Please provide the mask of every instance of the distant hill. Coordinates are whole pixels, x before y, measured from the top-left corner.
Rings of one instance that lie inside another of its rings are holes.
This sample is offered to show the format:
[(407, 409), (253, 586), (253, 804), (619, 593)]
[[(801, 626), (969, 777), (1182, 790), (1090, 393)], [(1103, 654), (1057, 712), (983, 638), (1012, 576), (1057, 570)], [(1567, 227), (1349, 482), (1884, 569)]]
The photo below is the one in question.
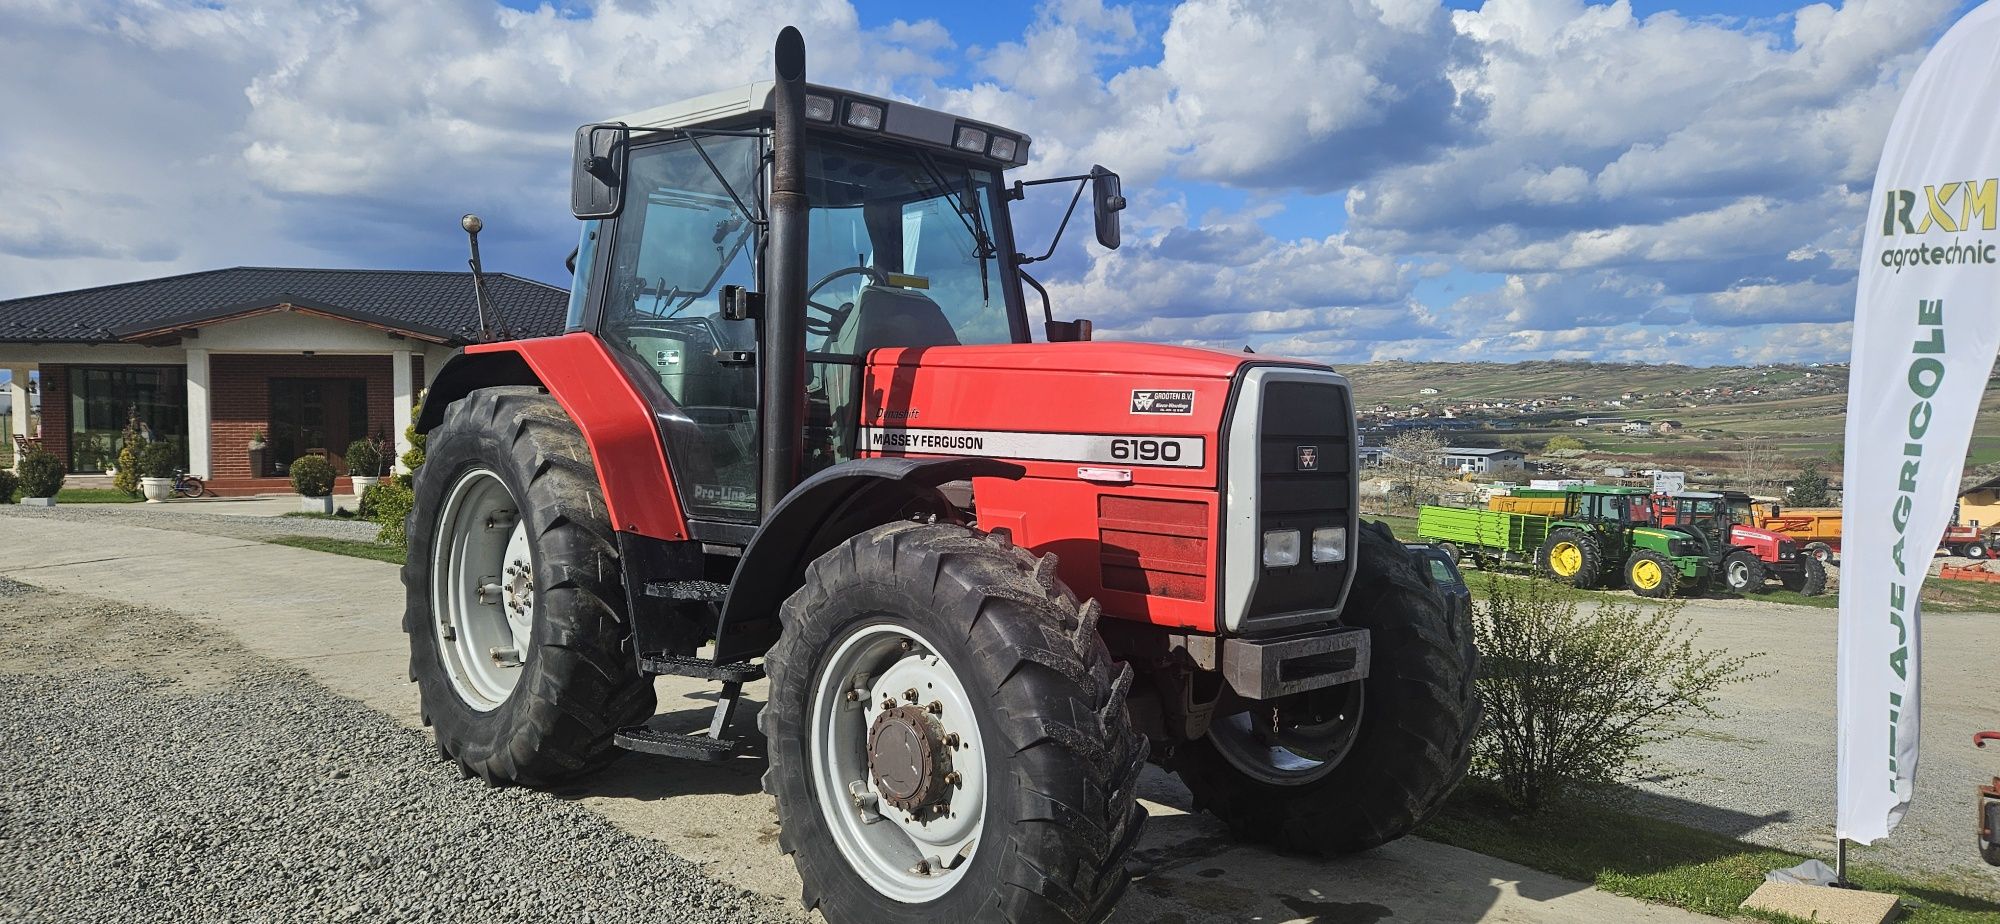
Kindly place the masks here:
[[(1511, 363), (1429, 363), (1389, 361), (1342, 367), (1355, 387), (1358, 404), (1364, 409), (1378, 403), (1406, 403), (1427, 401), (1522, 400), (1571, 394), (1579, 396), (1581, 404), (1599, 404), (1631, 391), (1650, 395), (1707, 388), (1776, 389), (1813, 380), (1844, 396), (1847, 379), (1846, 365), (1727, 367), (1550, 361)], [(1421, 395), (1423, 388), (1438, 388), (1437, 396)]]

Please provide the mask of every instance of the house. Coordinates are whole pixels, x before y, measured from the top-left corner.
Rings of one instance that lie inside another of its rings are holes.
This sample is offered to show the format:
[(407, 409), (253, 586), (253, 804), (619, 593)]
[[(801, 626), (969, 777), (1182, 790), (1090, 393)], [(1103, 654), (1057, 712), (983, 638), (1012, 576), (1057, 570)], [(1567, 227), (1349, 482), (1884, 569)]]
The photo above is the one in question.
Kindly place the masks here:
[(1651, 425), (1649, 421), (1643, 420), (1632, 420), (1622, 424), (1621, 431), (1625, 433), (1638, 434), (1642, 434), (1651, 431)]
[(1386, 447), (1363, 445), (1357, 448), (1358, 464), (1362, 467), (1373, 467), (1380, 466), (1383, 462), (1387, 452)]
[(1426, 386), (1420, 389), (1419, 394), (1422, 396), (1434, 396), (1440, 394), (1440, 390), (1438, 388)]
[[(325, 453), (343, 475), (346, 445), (365, 436), (392, 439), (400, 456), (416, 395), (455, 351), (479, 338), (480, 323), (470, 273), (238, 267), (0, 301), (0, 367), (10, 370), (13, 432), (58, 455), (72, 473), (102, 473), (115, 464), (129, 414), (134, 414), (175, 453), (176, 462), (224, 495), (290, 490), (284, 472), (291, 459), (309, 453)], [(520, 277), (488, 273), (487, 288), (497, 321), (515, 336), (553, 335), (565, 327), (568, 291)], [(43, 401), (38, 435), (28, 425), (31, 378)], [(262, 452), (248, 449), (257, 434), (267, 439)]]
[(1523, 471), (1525, 467), (1525, 455), (1517, 450), (1465, 447), (1449, 447), (1444, 450), (1444, 464), (1450, 469), (1461, 472), (1488, 475)]
[(1599, 416), (1577, 417), (1574, 422), (1575, 426), (1580, 427), (1623, 425), (1627, 419), (1623, 417)]
[(1983, 527), (2000, 526), (2000, 477), (1979, 478), (1975, 477), (1965, 478), (1958, 502), (1958, 523), (1968, 525), (1976, 521)]
[(1672, 433), (1683, 429), (1683, 425), (1679, 420), (1660, 420), (1654, 424), (1655, 431), (1662, 434)]

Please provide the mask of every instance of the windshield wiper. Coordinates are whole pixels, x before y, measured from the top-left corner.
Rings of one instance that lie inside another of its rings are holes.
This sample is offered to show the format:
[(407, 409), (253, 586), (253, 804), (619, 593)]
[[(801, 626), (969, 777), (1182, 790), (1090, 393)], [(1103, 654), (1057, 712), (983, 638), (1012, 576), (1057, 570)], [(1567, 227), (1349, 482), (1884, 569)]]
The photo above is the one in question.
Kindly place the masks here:
[(972, 194), (969, 170), (965, 175), (967, 189), (962, 192), (955, 192), (942, 170), (928, 152), (920, 149), (916, 151), (919, 161), (942, 192), (942, 197), (959, 218), (975, 241), (975, 256), (980, 270), (983, 300), (991, 301), (988, 262), (998, 255), (997, 248), (985, 231), (985, 219), (979, 208), (976, 196)]

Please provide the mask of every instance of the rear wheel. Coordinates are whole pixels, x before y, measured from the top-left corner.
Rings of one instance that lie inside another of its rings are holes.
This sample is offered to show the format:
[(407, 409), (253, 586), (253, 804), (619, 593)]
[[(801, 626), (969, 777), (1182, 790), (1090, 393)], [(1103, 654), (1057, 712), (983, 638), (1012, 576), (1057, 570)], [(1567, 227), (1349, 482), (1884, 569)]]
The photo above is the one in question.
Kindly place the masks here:
[(1625, 565), (1625, 581), (1628, 588), (1642, 597), (1655, 598), (1665, 598), (1673, 596), (1679, 589), (1681, 575), (1671, 560), (1664, 555), (1650, 550), (1642, 549), (1634, 552)]
[(1974, 542), (1967, 544), (1964, 548), (1963, 553), (1964, 557), (1975, 559), (1982, 559), (1988, 556), (1989, 550), (1984, 542)]
[(1437, 545), (1455, 566), (1461, 562), (1462, 554), (1460, 549), (1456, 544), (1449, 542), (1442, 542)]
[(1581, 589), (1598, 587), (1602, 574), (1602, 556), (1596, 538), (1575, 528), (1561, 528), (1551, 532), (1538, 552), (1538, 563), (1543, 572)]
[(428, 439), (426, 463), (414, 479), (415, 504), (407, 524), (405, 629), (411, 644), (410, 676), (419, 686), (423, 720), (434, 728), (441, 755), (489, 782), (546, 785), (594, 769), (620, 753), (611, 741), (616, 729), (651, 716), (655, 703), (652, 685), (635, 670), (616, 548), (591, 461), (580, 434), (553, 399), (534, 387), (481, 388), (451, 405)]
[[(1450, 613), (1425, 568), (1421, 568), (1380, 522), (1362, 524), (1355, 577), (1342, 622), (1371, 630), (1370, 676), (1362, 681), (1278, 701), (1250, 704), (1254, 711), (1216, 718), (1206, 737), (1178, 746), (1169, 763), (1193, 793), (1196, 806), (1221, 818), (1237, 836), (1291, 850), (1326, 855), (1370, 849), (1406, 835), (1424, 823), (1464, 776), (1481, 711), (1474, 685), (1479, 660), (1468, 621)], [(1302, 717), (1302, 727), (1283, 724), (1289, 717)]]
[(1828, 579), (1826, 568), (1819, 560), (1808, 556), (1801, 559), (1799, 569), (1781, 574), (1781, 580), (1786, 589), (1808, 596), (1816, 596), (1826, 592)]
[(1806, 544), (1802, 549), (1805, 553), (1823, 563), (1829, 563), (1834, 559), (1834, 554), (1830, 545), (1826, 542), (1814, 541)]
[(1766, 577), (1764, 564), (1755, 554), (1745, 550), (1737, 550), (1724, 557), (1721, 568), (1721, 577), (1726, 588), (1735, 593), (1761, 593), (1765, 589)]
[(1037, 558), (1003, 540), (959, 526), (903, 522), (877, 527), (833, 549), (808, 566), (805, 584), (782, 607), (783, 634), (766, 659), (772, 693), (758, 720), (770, 743), (765, 788), (777, 798), (781, 849), (793, 855), (804, 887), (803, 902), (833, 922), (1083, 922), (1103, 917), (1126, 885), (1123, 864), (1145, 818), (1134, 797), (1146, 746), (1130, 728), (1125, 703), (1132, 671), (1112, 662), (1096, 631), (1096, 604), (1081, 605), (1054, 577), (1054, 558)]

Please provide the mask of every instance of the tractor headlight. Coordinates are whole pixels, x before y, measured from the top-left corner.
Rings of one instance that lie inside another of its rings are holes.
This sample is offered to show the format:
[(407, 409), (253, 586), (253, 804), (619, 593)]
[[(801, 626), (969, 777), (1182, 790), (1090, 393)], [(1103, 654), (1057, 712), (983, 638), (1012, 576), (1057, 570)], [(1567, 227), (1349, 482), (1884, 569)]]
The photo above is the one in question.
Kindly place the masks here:
[(804, 100), (804, 111), (805, 117), (812, 121), (827, 122), (833, 122), (836, 107), (833, 98), (808, 94)]
[(1300, 560), (1301, 533), (1295, 529), (1267, 531), (1263, 533), (1262, 564), (1268, 568), (1290, 567), (1298, 564)]
[(1003, 161), (1012, 161), (1017, 153), (1018, 143), (1014, 138), (994, 134), (988, 153), (993, 157)]
[(976, 154), (985, 153), (988, 143), (988, 134), (983, 130), (969, 126), (960, 125), (957, 129), (954, 141), (954, 148)]
[(1668, 554), (1675, 556), (1685, 556), (1695, 554), (1696, 550), (1696, 544), (1693, 540), (1685, 539), (1675, 539), (1668, 542)]
[(1311, 560), (1316, 563), (1332, 563), (1344, 561), (1346, 557), (1347, 529), (1343, 526), (1315, 528), (1311, 538)]
[(883, 124), (883, 107), (878, 104), (860, 101), (851, 101), (848, 106), (846, 121), (847, 126), (873, 131), (881, 129)]

